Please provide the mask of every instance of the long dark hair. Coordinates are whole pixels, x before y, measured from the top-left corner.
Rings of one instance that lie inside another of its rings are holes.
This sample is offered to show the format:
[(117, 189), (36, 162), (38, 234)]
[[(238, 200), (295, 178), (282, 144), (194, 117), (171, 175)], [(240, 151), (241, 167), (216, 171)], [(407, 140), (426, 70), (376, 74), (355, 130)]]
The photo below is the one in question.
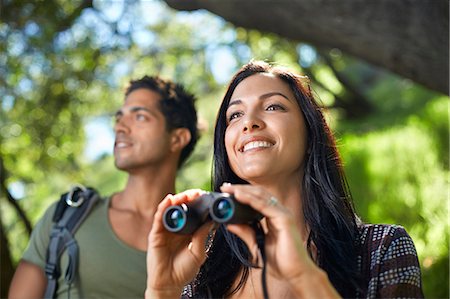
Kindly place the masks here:
[[(354, 297), (358, 286), (356, 253), (355, 248), (359, 221), (353, 209), (351, 197), (333, 135), (326, 123), (320, 107), (316, 102), (304, 77), (298, 75), (284, 68), (278, 67), (259, 61), (251, 61), (240, 69), (231, 81), (222, 102), (216, 121), (214, 141), (213, 189), (219, 192), (219, 187), (225, 182), (244, 184), (247, 182), (238, 177), (230, 168), (224, 141), (226, 126), (226, 111), (231, 97), (238, 84), (248, 77), (258, 73), (271, 73), (287, 83), (290, 87), (304, 116), (307, 130), (308, 143), (302, 187), (302, 204), (305, 221), (310, 230), (307, 242), (307, 248), (310, 255), (313, 244), (317, 248), (316, 263), (326, 271), (331, 282), (340, 294), (345, 297)], [(232, 294), (242, 287), (249, 274), (247, 258), (251, 255), (242, 240), (230, 233), (222, 226), (217, 231), (206, 261), (202, 267), (193, 285), (194, 297), (222, 297)], [(242, 274), (236, 288), (231, 288), (241, 272)]]

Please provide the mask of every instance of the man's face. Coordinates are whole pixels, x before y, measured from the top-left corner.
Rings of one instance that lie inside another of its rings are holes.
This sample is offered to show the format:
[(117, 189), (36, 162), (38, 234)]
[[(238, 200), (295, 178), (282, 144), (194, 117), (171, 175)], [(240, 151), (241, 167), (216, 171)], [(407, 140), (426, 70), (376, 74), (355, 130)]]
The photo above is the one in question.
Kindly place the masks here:
[(114, 152), (115, 164), (117, 168), (128, 172), (158, 165), (164, 163), (170, 158), (170, 134), (166, 129), (166, 122), (164, 116), (160, 110), (159, 103), (161, 96), (156, 92), (142, 88), (132, 91), (126, 98), (123, 106), (117, 111), (116, 115)]

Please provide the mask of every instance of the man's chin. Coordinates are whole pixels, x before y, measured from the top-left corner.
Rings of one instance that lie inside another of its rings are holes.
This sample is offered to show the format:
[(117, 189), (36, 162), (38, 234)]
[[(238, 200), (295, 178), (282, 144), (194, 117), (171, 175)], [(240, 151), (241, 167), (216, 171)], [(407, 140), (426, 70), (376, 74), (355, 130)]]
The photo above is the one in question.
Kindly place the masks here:
[(128, 165), (125, 163), (121, 163), (117, 161), (114, 162), (115, 167), (119, 170), (126, 171), (130, 168), (129, 165)]

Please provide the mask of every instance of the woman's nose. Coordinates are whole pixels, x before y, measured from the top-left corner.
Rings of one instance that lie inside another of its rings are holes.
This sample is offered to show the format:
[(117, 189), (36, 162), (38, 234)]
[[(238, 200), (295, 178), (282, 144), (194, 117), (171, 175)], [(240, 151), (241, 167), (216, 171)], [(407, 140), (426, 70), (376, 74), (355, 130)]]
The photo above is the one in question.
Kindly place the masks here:
[(258, 118), (254, 116), (249, 116), (244, 120), (244, 124), (243, 131), (246, 132), (250, 132), (257, 129), (261, 129), (264, 125), (264, 123)]

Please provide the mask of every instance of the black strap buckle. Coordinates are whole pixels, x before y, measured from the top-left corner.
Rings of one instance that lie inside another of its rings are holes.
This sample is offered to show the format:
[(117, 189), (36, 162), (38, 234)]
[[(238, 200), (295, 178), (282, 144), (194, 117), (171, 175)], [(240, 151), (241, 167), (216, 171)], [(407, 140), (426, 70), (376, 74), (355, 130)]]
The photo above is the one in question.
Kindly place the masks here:
[(59, 276), (56, 265), (52, 264), (46, 264), (45, 269), (45, 273), (48, 279), (50, 280), (55, 279)]

